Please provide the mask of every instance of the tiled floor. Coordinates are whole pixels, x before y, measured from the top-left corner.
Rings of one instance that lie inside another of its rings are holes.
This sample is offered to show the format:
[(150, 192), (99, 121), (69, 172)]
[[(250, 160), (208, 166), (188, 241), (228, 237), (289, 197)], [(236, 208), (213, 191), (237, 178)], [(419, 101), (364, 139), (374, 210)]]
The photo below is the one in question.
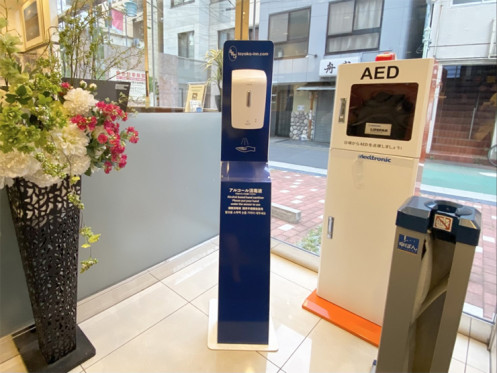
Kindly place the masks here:
[[(240, 351), (214, 351), (207, 348), (208, 310), (209, 300), (217, 297), (218, 251), (215, 251), (168, 277), (158, 276), (158, 268), (147, 271), (139, 277), (146, 281), (155, 279), (155, 283), (134, 295), (80, 323), (81, 328), (96, 348), (97, 355), (72, 371), (75, 372), (279, 372), (283, 373), (330, 372), (369, 372), (377, 353), (376, 348), (302, 309), (303, 300), (316, 288), (317, 274), (273, 254), (271, 258), (271, 312), (280, 349), (276, 352)], [(489, 354), (484, 344), (458, 334), (450, 370), (454, 373), (489, 373)], [(26, 371), (18, 355), (4, 362), (0, 362), (0, 372), (19, 372)], [(208, 244), (217, 244), (215, 239)]]
[[(301, 210), (301, 219), (299, 223), (291, 224), (273, 217), (272, 222), (271, 236), (285, 242), (299, 246), (301, 241), (307, 234), (311, 230), (322, 225), (323, 220), (324, 202), (326, 187), (326, 176), (322, 176), (288, 170), (271, 169), (272, 183), (272, 202)], [(476, 249), (466, 300), (465, 311), (475, 316), (492, 321), (497, 308), (497, 277), (496, 262), (496, 221), (497, 209), (495, 203), (470, 202), (451, 198), (441, 197), (434, 194), (421, 193), (420, 195), (428, 198), (449, 200), (478, 209), (482, 214), (482, 227), (479, 245)]]

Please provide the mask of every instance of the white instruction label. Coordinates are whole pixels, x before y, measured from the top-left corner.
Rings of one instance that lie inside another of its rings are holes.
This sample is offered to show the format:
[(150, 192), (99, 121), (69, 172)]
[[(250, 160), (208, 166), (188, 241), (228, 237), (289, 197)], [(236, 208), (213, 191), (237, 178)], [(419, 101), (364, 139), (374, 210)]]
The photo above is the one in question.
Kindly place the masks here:
[(391, 124), (381, 123), (371, 123), (367, 122), (365, 128), (365, 134), (371, 135), (382, 136), (390, 136), (391, 134), (391, 129), (392, 125)]

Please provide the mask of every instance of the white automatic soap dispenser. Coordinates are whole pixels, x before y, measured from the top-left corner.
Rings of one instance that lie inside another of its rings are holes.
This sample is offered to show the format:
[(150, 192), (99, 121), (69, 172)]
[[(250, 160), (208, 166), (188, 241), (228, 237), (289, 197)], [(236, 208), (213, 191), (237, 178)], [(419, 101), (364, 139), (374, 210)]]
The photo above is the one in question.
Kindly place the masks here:
[(231, 122), (233, 128), (242, 129), (259, 129), (263, 127), (264, 123), (264, 119), (266, 102), (267, 76), (263, 70), (251, 69), (238, 69), (232, 71), (231, 108)]

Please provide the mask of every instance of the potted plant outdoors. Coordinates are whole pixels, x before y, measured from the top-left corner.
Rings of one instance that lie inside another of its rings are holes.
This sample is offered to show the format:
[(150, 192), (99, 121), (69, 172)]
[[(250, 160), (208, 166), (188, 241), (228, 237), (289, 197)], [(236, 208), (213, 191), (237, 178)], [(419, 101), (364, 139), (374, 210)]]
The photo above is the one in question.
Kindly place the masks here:
[[(0, 189), (6, 187), (24, 269), (37, 332), (40, 351), (47, 363), (53, 363), (76, 349), (76, 336), (78, 332), (76, 320), (79, 233), (86, 239), (83, 246), (87, 247), (98, 240), (100, 235), (93, 233), (90, 227), (80, 227), (80, 211), (83, 207), (80, 197), (81, 187), (80, 177), (83, 173), (89, 175), (101, 167), (108, 174), (112, 169), (119, 170), (126, 165), (127, 157), (124, 153), (127, 141), (134, 143), (138, 141), (138, 134), (134, 128), (120, 129), (119, 122), (127, 120), (127, 115), (118, 106), (111, 103), (96, 101), (92, 93), (96, 87), (82, 82), (77, 89), (61, 80), (59, 60), (52, 54), (41, 55), (31, 63), (23, 62), (19, 51), (20, 39), (9, 30), (6, 16), (0, 15), (0, 75), (4, 81), (0, 89)], [(81, 262), (81, 271), (85, 271), (97, 261), (91, 256)]]
[(222, 90), (223, 68), (223, 49), (211, 49), (206, 53), (205, 58), (204, 68), (210, 70), (210, 76), (207, 82), (211, 82), (215, 81), (217, 85), (220, 94), (215, 96), (216, 104), (219, 111), (221, 111), (222, 99), (223, 92)]

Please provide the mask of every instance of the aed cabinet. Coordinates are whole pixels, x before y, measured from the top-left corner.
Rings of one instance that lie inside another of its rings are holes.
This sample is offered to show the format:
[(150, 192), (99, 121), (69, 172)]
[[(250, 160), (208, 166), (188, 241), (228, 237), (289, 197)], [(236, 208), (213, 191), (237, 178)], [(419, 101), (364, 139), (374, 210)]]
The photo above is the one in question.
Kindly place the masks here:
[(320, 265), (318, 277), (317, 295), (322, 298), (378, 325), (382, 324), (392, 253), (392, 238), (395, 232), (395, 219), (397, 208), (414, 193), (430, 103), (430, 93), (434, 87), (434, 59), (415, 59), (363, 63), (341, 64), (338, 69), (329, 157)]

